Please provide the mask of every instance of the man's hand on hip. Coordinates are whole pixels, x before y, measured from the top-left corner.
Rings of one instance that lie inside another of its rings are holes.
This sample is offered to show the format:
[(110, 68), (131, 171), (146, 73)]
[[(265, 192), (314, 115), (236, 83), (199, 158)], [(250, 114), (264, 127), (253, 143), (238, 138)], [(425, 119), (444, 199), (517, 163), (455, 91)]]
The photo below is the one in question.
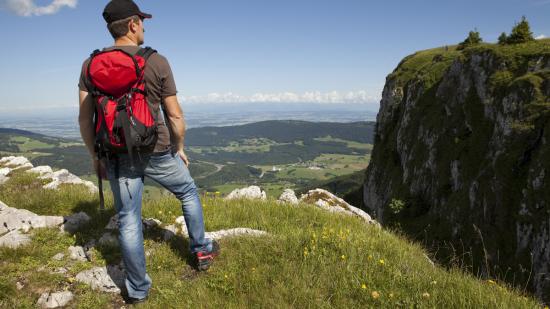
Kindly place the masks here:
[(189, 164), (189, 162), (187, 157), (184, 151), (183, 150), (179, 150), (177, 153), (182, 159), (186, 165), (187, 167)]

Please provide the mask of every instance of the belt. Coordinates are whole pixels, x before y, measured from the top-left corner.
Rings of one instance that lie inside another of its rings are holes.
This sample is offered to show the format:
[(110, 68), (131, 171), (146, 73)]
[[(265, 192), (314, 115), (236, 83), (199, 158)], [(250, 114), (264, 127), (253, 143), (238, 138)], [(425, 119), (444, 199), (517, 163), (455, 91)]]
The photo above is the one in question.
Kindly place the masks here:
[(169, 149), (168, 150), (157, 152), (152, 153), (151, 156), (161, 156), (171, 153), (172, 151), (173, 150)]

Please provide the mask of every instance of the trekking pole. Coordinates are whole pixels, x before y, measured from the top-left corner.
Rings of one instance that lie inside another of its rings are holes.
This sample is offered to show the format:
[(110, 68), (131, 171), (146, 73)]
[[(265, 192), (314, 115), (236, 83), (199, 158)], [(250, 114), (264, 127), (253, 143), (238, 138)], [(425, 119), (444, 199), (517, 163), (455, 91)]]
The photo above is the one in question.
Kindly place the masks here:
[(96, 175), (98, 179), (99, 200), (100, 204), (100, 212), (103, 212), (105, 209), (104, 202), (103, 187), (102, 183), (101, 166), (101, 153), (102, 149), (98, 144), (97, 147), (97, 153), (98, 167), (96, 171)]

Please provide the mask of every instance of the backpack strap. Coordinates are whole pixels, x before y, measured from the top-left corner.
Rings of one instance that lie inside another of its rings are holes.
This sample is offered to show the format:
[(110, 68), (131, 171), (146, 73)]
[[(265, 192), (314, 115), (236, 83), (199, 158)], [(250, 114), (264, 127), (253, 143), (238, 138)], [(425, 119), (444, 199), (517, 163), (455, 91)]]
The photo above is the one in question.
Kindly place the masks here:
[(136, 54), (137, 55), (143, 58), (147, 61), (149, 57), (153, 54), (157, 52), (157, 51), (150, 47), (143, 47), (145, 48), (140, 48)]

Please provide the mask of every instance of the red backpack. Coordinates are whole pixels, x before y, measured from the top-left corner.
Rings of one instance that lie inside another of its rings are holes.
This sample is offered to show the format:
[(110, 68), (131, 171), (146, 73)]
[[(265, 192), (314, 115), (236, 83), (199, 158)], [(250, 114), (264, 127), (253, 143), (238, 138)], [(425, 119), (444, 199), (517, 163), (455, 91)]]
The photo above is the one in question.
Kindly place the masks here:
[(147, 60), (156, 51), (149, 47), (141, 49), (134, 55), (118, 49), (103, 51), (96, 50), (91, 55), (87, 70), (87, 76), (89, 83), (89, 90), (93, 97), (96, 109), (95, 118), (96, 150), (101, 157), (111, 153), (128, 153), (133, 163), (133, 153), (152, 150), (157, 140), (157, 128), (156, 121), (158, 113), (147, 100), (145, 87), (144, 72)]

